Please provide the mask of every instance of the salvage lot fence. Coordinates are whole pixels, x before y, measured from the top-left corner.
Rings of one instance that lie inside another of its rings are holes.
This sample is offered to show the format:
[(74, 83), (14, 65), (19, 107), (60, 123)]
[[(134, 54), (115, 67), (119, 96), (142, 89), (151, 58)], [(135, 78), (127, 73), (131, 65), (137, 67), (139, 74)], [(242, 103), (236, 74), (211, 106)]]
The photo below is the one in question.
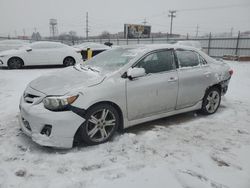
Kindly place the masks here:
[[(57, 40), (49, 39), (52, 41), (56, 41), (64, 43), (71, 45), (74, 44), (78, 44), (84, 42), (92, 42), (101, 43), (110, 42), (114, 44), (115, 45), (121, 45), (144, 44), (161, 44), (172, 43), (177, 41), (190, 40), (198, 41), (200, 42), (202, 47), (206, 53), (213, 57), (217, 57), (219, 58), (225, 56), (223, 55), (240, 56), (250, 56), (250, 37), (244, 37), (239, 34), (237, 37), (214, 37), (210, 34), (208, 37), (196, 38), (154, 38), (140, 39), (142, 38), (134, 39), (122, 39), (118, 38), (114, 39), (115, 38), (109, 39), (104, 39), (98, 38), (100, 39), (77, 40), (73, 41), (69, 40)], [(7, 38), (1, 37), (0, 36), (0, 41), (1, 39), (5, 39)]]
[(198, 41), (200, 42), (202, 47), (206, 53), (213, 57), (222, 57), (225, 55), (246, 56), (250, 56), (250, 37), (229, 37), (225, 38), (213, 37), (210, 36), (206, 38), (191, 38), (187, 39), (173, 38), (159, 38), (137, 39), (91, 39), (83, 41), (84, 42), (94, 42), (101, 43), (110, 42), (114, 44), (115, 45), (120, 45), (141, 44), (161, 44), (172, 43), (177, 41), (186, 40), (191, 40)]

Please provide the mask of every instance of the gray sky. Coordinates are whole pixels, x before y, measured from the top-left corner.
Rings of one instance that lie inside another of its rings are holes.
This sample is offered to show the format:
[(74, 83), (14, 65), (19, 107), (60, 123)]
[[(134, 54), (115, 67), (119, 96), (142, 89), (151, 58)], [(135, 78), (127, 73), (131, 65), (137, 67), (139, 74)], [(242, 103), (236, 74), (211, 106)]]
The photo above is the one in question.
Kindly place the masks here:
[(106, 30), (112, 33), (123, 31), (123, 23), (137, 23), (141, 24), (145, 18), (152, 27), (152, 32), (169, 32), (170, 20), (168, 17), (168, 10), (179, 10), (174, 18), (173, 29), (173, 33), (196, 35), (195, 34), (197, 23), (199, 26), (199, 34), (224, 32), (229, 32), (233, 26), (235, 34), (239, 30), (243, 31), (250, 30), (250, 0), (196, 0), (144, 0), (0, 0), (0, 36), (6, 36), (9, 34), (15, 37), (15, 30), (18, 36), (23, 34), (23, 29), (25, 29), (26, 35), (31, 35), (35, 26), (42, 36), (49, 36), (49, 19), (54, 18), (58, 20), (58, 27), (59, 33), (66, 32), (72, 30), (76, 31), (78, 35), (85, 36), (84, 30), (85, 28), (85, 17), (87, 10), (89, 14), (90, 36), (99, 34), (103, 31)]

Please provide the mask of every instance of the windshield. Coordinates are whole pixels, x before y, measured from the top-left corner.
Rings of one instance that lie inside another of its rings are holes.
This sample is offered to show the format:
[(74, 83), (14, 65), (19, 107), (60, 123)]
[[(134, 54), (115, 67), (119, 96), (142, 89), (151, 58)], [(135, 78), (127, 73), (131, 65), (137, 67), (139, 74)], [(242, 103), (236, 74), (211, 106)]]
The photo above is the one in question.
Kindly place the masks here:
[(129, 62), (129, 61), (137, 56), (139, 52), (138, 49), (134, 48), (115, 48), (117, 49), (108, 50), (99, 54), (91, 59), (84, 62), (83, 65), (85, 66), (92, 67), (96, 67), (99, 71), (104, 70), (112, 71), (113, 70), (117, 70)]

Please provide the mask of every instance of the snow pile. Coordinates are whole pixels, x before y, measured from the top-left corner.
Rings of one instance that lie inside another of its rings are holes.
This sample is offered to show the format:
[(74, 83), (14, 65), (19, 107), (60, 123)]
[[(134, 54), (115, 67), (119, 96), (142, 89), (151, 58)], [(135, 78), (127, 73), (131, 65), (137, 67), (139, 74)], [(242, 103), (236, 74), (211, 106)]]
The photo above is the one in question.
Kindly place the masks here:
[(53, 188), (60, 187), (115, 187), (141, 187), (150, 188), (154, 187), (161, 188), (169, 187), (174, 188), (184, 187), (201, 188), (250, 188), (250, 101), (250, 64), (233, 62), (229, 64), (235, 72), (231, 81), (227, 95), (223, 97), (221, 106), (216, 114), (209, 116), (205, 116), (191, 112), (147, 123), (128, 129), (122, 134), (117, 134), (112, 141), (101, 145), (89, 147), (79, 147), (68, 150), (58, 150), (42, 147), (34, 143), (19, 131), (17, 118), (19, 99), (28, 82), (45, 73), (58, 70), (54, 69), (0, 70), (0, 146), (0, 187), (24, 187), (29, 188), (49, 187)]

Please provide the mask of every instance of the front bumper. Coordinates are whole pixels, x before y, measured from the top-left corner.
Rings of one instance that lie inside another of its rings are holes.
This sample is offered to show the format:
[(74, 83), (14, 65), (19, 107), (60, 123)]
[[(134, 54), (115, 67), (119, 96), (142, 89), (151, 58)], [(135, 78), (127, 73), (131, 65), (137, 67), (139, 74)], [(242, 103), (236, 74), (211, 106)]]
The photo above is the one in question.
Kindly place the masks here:
[(0, 67), (6, 67), (7, 65), (7, 61), (5, 57), (0, 57)]
[[(37, 105), (30, 104), (25, 102), (22, 96), (20, 104), (20, 110), (19, 121), (22, 131), (27, 135), (31, 137), (33, 141), (43, 146), (47, 146), (59, 148), (70, 148), (73, 146), (74, 136), (77, 130), (85, 120), (84, 118), (76, 114), (71, 111), (53, 112), (48, 110), (44, 108), (43, 103), (35, 104)], [(51, 126), (51, 131), (49, 135), (43, 134), (44, 127), (48, 125)]]
[(221, 83), (221, 87), (222, 89), (221, 94), (224, 95), (227, 93), (228, 87), (231, 77), (228, 78), (228, 79), (222, 82)]

